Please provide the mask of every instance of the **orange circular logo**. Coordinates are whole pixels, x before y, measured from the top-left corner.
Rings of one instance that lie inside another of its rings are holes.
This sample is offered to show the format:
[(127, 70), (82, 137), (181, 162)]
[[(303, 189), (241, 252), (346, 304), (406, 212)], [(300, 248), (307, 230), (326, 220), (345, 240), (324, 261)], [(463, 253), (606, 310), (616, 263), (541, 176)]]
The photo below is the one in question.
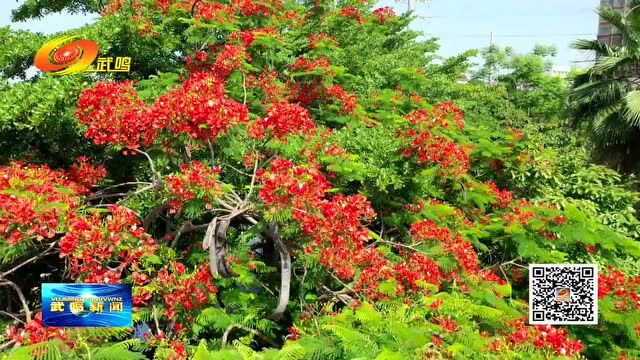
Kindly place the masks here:
[(557, 295), (560, 296), (565, 296), (569, 295), (569, 289), (563, 288), (564, 289), (559, 289)]
[(34, 59), (34, 65), (39, 69), (43, 71), (48, 71), (58, 75), (70, 74), (82, 71), (94, 61), (98, 53), (98, 46), (94, 41), (88, 40), (81, 40), (69, 41), (79, 37), (79, 35), (70, 35), (53, 39), (42, 46), (38, 51)]

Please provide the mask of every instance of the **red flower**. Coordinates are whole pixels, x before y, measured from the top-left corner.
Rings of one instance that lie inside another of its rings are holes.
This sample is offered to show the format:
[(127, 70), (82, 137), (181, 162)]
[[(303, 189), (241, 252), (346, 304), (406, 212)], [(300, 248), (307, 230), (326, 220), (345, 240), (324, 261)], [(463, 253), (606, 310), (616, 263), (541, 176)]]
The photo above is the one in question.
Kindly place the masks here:
[(290, 134), (303, 134), (316, 127), (311, 119), (307, 110), (300, 105), (290, 103), (286, 100), (283, 100), (270, 106), (266, 113), (266, 117), (258, 119), (249, 125), (249, 135), (256, 138), (263, 138), (268, 132), (277, 138), (283, 138)]
[(597, 251), (597, 247), (593, 245), (587, 245), (586, 244), (585, 249), (588, 253), (596, 253)]
[(146, 146), (150, 145), (163, 125), (162, 120), (154, 116), (150, 116), (149, 111), (134, 89), (132, 81), (103, 81), (95, 84), (93, 88), (84, 89), (77, 100), (78, 108), (75, 113), (79, 118), (79, 123), (88, 125), (85, 136), (92, 138), (96, 144), (113, 143), (137, 149), (142, 143)]
[(396, 15), (393, 9), (393, 8), (386, 6), (387, 7), (382, 7), (378, 8), (373, 11), (373, 14), (377, 21), (381, 23), (385, 23), (389, 21), (389, 19), (397, 17), (396, 16)]
[(364, 20), (359, 10), (355, 7), (351, 5), (340, 9), (338, 13), (339, 16), (342, 16), (355, 19), (357, 20), (358, 24), (362, 24)]
[(437, 346), (442, 344), (443, 342), (442, 338), (439, 336), (433, 336), (431, 342), (435, 345)]
[[(248, 121), (248, 110), (246, 106), (226, 97), (223, 81), (213, 72), (193, 74), (191, 78), (185, 81), (180, 88), (172, 90), (158, 98), (151, 107), (150, 116), (165, 124), (175, 135), (186, 134), (192, 138), (204, 141), (213, 140), (221, 134), (226, 132), (231, 126)], [(218, 74), (224, 75), (228, 70), (219, 70)]]

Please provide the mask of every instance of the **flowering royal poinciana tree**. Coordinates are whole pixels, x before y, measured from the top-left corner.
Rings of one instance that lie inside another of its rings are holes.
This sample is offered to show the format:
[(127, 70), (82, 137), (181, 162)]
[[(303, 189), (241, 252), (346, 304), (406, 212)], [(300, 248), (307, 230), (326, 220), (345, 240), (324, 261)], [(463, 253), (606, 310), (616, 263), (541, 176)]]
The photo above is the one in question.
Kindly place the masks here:
[[(147, 358), (172, 359), (293, 358), (338, 359), (525, 358), (529, 359), (636, 356), (640, 342), (640, 278), (614, 269), (618, 259), (640, 256), (638, 244), (571, 207), (563, 209), (522, 198), (509, 180), (526, 172), (533, 159), (527, 138), (515, 128), (492, 133), (475, 126), (452, 102), (431, 103), (421, 87), (430, 80), (421, 67), (428, 61), (414, 33), (406, 29), (409, 18), (364, 2), (292, 2), (248, 0), (226, 2), (170, 0), (108, 2), (97, 25), (134, 24), (133, 43), (158, 41), (177, 58), (172, 71), (137, 80), (96, 79), (79, 93), (74, 113), (85, 136), (113, 160), (102, 166), (82, 157), (65, 171), (16, 161), (0, 168), (0, 242), (7, 253), (0, 267), (0, 283), (12, 293), (6, 313), (13, 318), (1, 346), (12, 357), (64, 356), (82, 358)], [(60, 280), (96, 283), (132, 283), (135, 329), (59, 329), (42, 327), (38, 300), (19, 285), (19, 273), (44, 261), (58, 271)], [(530, 263), (587, 262), (612, 265), (601, 271), (599, 288), (601, 324), (587, 327), (527, 326), (526, 264)]]

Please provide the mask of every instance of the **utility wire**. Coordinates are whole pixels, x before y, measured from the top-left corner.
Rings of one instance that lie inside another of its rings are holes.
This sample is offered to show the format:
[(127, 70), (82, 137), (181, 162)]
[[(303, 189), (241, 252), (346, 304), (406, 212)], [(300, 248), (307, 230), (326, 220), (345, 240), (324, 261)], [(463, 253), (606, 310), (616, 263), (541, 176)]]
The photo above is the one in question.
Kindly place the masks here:
[[(573, 34), (508, 34), (502, 35), (498, 34), (494, 34), (494, 37), (515, 38), (524, 38), (547, 37), (563, 37), (586, 36), (591, 36), (595, 37), (598, 34), (586, 33), (575, 33)], [(427, 33), (426, 35), (440, 37), (465, 37), (482, 38), (486, 38), (488, 35), (474, 34), (445, 34), (439, 35), (431, 33)]]

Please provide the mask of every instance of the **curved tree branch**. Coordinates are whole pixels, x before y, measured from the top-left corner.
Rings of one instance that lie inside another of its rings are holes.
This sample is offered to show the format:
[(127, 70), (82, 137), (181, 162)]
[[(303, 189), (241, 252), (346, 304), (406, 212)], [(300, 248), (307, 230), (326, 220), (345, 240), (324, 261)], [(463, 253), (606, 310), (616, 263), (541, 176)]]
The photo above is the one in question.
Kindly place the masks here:
[(263, 334), (258, 331), (244, 326), (239, 324), (230, 324), (227, 328), (222, 338), (221, 342), (223, 347), (227, 345), (229, 336), (231, 332), (235, 329), (242, 330), (253, 334), (263, 340), (271, 346), (276, 348), (280, 348), (276, 343)]
[(43, 257), (51, 254), (55, 252), (53, 249), (57, 242), (53, 240), (49, 245), (46, 249), (46, 250), (37, 255), (34, 256), (26, 260), (14, 267), (10, 269), (3, 272), (0, 272), (0, 280), (4, 278), (8, 275), (16, 271), (22, 267), (30, 263), (34, 262)]
[(278, 303), (276, 308), (269, 317), (275, 321), (281, 319), (286, 309), (289, 300), (291, 276), (291, 259), (287, 249), (280, 236), (278, 224), (274, 219), (268, 223), (267, 234), (268, 238), (273, 242), (275, 247), (279, 254), (281, 267), (281, 282)]
[(162, 212), (170, 207), (170, 202), (171, 201), (167, 200), (163, 202), (156, 205), (144, 219), (142, 223), (142, 227), (146, 230), (144, 231), (149, 231), (149, 229), (151, 225), (162, 213)]
[(31, 319), (31, 312), (29, 309), (26, 298), (25, 297), (19, 286), (14, 283), (15, 282), (10, 281), (5, 278), (2, 283), (0, 281), (0, 286), (7, 285), (7, 286), (11, 286), (16, 292), (22, 304), (23, 309), (25, 313), (26, 321), (28, 323)]
[(216, 251), (215, 247), (212, 243), (213, 237), (216, 230), (217, 222), (218, 218), (216, 216), (210, 223), (207, 228), (203, 242), (203, 249), (209, 250), (209, 263), (210, 271), (213, 276), (215, 276), (219, 273), (217, 263), (218, 263)]
[(227, 260), (228, 249), (227, 244), (227, 232), (230, 222), (230, 216), (226, 216), (218, 221), (218, 225), (213, 238), (213, 243), (209, 244), (209, 252), (210, 262), (214, 261), (218, 271), (222, 276), (229, 277), (234, 277), (239, 276), (232, 272)]

